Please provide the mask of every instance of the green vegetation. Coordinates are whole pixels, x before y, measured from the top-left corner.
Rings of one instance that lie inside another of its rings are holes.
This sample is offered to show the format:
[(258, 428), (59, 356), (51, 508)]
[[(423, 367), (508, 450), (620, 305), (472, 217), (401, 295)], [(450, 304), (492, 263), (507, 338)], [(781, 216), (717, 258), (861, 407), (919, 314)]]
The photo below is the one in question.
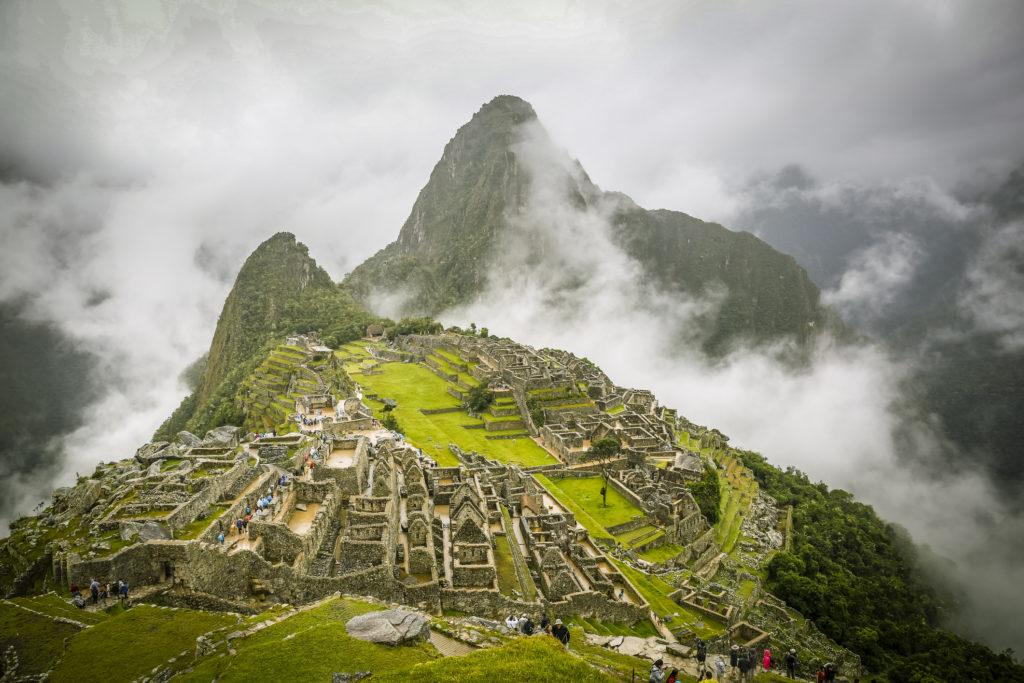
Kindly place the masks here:
[(621, 444), (617, 438), (605, 437), (592, 444), (588, 453), (599, 458), (607, 458), (613, 456), (619, 452), (621, 448)]
[(213, 505), (207, 515), (201, 516), (183, 527), (175, 534), (175, 538), (181, 540), (188, 540), (197, 538), (216, 520), (231, 506), (228, 505)]
[[(55, 621), (49, 617), (33, 614), (16, 606), (0, 603), (0, 653), (5, 652), (10, 645), (18, 652), (21, 662), (19, 674), (26, 675), (37, 675), (49, 670), (64, 653), (63, 639), (73, 636), (80, 631), (80, 627)], [(76, 614), (81, 611), (71, 607)], [(69, 614), (67, 618), (76, 618)], [(37, 607), (29, 605), (33, 610)]]
[(738, 452), (744, 464), (753, 471), (761, 488), (778, 500), (779, 505), (794, 505), (791, 552), (778, 552), (769, 564), (767, 588), (815, 623), (828, 637), (860, 654), (864, 665), (876, 672), (884, 672), (893, 680), (905, 680), (907, 672), (914, 672), (917, 681), (947, 681), (950, 672), (968, 669), (985, 677), (979, 680), (1024, 681), (1024, 668), (1016, 666), (1010, 653), (995, 654), (990, 649), (938, 629), (946, 606), (936, 591), (922, 580), (914, 547), (897, 529), (879, 519), (870, 506), (855, 502), (849, 493), (810, 482), (804, 474), (791, 468), (784, 472), (766, 463), (762, 456), (749, 452)]
[(648, 525), (614, 536), (623, 546), (629, 548), (633, 546), (634, 542), (640, 543), (648, 541), (663, 535), (663, 532), (655, 527)]
[(562, 491), (554, 482), (540, 473), (534, 475), (539, 483), (546, 487), (553, 496), (558, 499), (559, 503), (573, 513), (578, 523), (582, 524), (590, 533), (591, 537), (611, 539), (611, 535), (605, 530), (604, 526), (595, 519), (583, 508)]
[[(667, 597), (677, 589), (656, 575), (647, 575), (614, 558), (610, 558), (616, 567), (627, 577), (650, 605), (654, 612), (660, 616), (675, 615), (672, 626), (674, 627), (681, 622), (685, 624), (699, 636), (703, 638), (708, 638), (723, 632), (726, 625), (719, 620), (691, 610)], [(704, 625), (697, 627), (698, 621)]]
[(413, 666), (437, 656), (436, 650), (426, 644), (392, 647), (366, 642), (348, 636), (344, 624), (351, 617), (383, 608), (368, 603), (339, 599), (298, 614), (233, 643), (237, 655), (223, 657), (211, 656), (204, 659), (182, 680), (193, 681), (247, 682), (264, 680), (287, 681), (329, 681), (333, 672), (368, 670), (373, 671), (375, 679), (406, 671)]
[(495, 395), (486, 386), (481, 384), (470, 389), (466, 397), (466, 403), (470, 410), (474, 412), (481, 413), (493, 403)]
[[(396, 362), (381, 364), (382, 375), (353, 375), (366, 391), (377, 394), (382, 398), (394, 398), (399, 406), (392, 411), (405, 429), (406, 438), (444, 466), (456, 465), (457, 461), (447, 448), (449, 443), (454, 443), (464, 450), (474, 450), (500, 462), (517, 463), (527, 466), (554, 464), (556, 460), (528, 437), (513, 439), (486, 439), (508, 432), (479, 429), (465, 429), (463, 425), (482, 424), (482, 420), (471, 419), (465, 412), (454, 412), (423, 416), (419, 409), (437, 409), (461, 406), (460, 402), (446, 392), (447, 383), (422, 365)], [(382, 415), (384, 406), (381, 402), (368, 399), (367, 403)]]
[(428, 317), (407, 317), (401, 319), (398, 323), (390, 327), (388, 334), (389, 338), (394, 338), (402, 335), (415, 334), (438, 334), (442, 331), (443, 327), (440, 323)]
[(659, 547), (647, 550), (639, 554), (639, 557), (649, 562), (660, 563), (665, 562), (676, 557), (684, 551), (684, 547), (669, 543)]
[[(417, 665), (409, 669), (378, 674), (376, 668), (373, 678), (385, 682), (448, 683), (453, 680), (462, 683), (492, 683), (497, 680), (508, 681), (612, 681), (616, 679), (594, 668), (578, 657), (568, 653), (553, 637), (534, 636), (516, 638), (501, 647), (483, 649), (465, 656), (444, 658)], [(572, 634), (571, 646), (576, 645), (576, 637), (582, 638), (582, 632), (577, 629)], [(301, 680), (321, 680), (319, 679), (306, 678)]]
[(213, 629), (236, 624), (237, 619), (231, 615), (179, 610), (162, 609), (147, 605), (138, 605), (131, 609), (121, 612), (72, 638), (68, 645), (66, 653), (54, 670), (51, 679), (103, 683), (116, 680), (128, 680), (147, 675), (154, 667), (161, 666), (181, 652), (194, 650), (196, 637)]
[(499, 589), (503, 594), (511, 596), (513, 589), (522, 592), (516, 577), (512, 554), (507, 536), (506, 535), (495, 536), (495, 561), (499, 585)]
[(630, 626), (620, 622), (602, 621), (592, 617), (586, 618), (574, 616), (565, 621), (579, 626), (587, 632), (602, 635), (627, 635), (646, 638), (651, 636), (660, 637), (657, 629), (649, 619), (641, 620)]
[(686, 485), (690, 490), (701, 512), (710, 524), (715, 524), (719, 519), (721, 500), (720, 482), (716, 470), (707, 463), (703, 461), (703, 472), (702, 479), (698, 482), (690, 483)]
[(605, 486), (603, 477), (590, 477), (588, 478), (569, 478), (549, 480), (553, 487), (552, 492), (563, 503), (567, 498), (586, 511), (588, 515), (604, 527), (613, 526), (627, 522), (635, 517), (643, 514), (641, 510), (617, 491), (609, 487), (607, 489), (607, 506), (602, 503), (601, 489)]

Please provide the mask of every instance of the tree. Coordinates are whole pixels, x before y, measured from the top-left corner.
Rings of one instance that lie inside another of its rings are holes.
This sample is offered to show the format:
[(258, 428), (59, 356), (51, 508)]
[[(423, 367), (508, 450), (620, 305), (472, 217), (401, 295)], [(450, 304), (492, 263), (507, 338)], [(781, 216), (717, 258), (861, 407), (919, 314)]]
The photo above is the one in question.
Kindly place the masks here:
[(617, 439), (610, 437), (605, 437), (592, 444), (587, 454), (600, 458), (606, 458), (616, 455), (621, 449), (621, 444)]
[(382, 426), (392, 431), (400, 433), (405, 433), (394, 412), (390, 410), (385, 410), (383, 415), (380, 421)]
[(489, 331), (487, 327), (482, 327), (480, 330), (480, 335), (478, 335), (482, 338), (488, 338), (489, 336)]
[(481, 384), (470, 389), (467, 395), (466, 404), (471, 411), (479, 413), (486, 409), (494, 401), (494, 392), (490, 391), (487, 385)]

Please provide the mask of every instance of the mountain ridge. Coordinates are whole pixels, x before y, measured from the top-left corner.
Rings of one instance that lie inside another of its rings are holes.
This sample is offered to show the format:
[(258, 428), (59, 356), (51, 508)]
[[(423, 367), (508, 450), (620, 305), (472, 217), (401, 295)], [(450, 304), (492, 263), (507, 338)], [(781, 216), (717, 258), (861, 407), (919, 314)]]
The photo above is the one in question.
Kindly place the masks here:
[[(528, 102), (505, 94), (484, 105), (449, 141), (395, 240), (357, 267), (343, 280), (361, 302), (373, 309), (376, 297), (403, 299), (394, 312), (403, 315), (433, 315), (476, 299), (488, 287), (490, 271), (517, 270), (551, 254), (541, 255), (558, 226), (544, 221), (569, 220), (605, 225), (611, 244), (640, 268), (641, 275), (672, 294), (703, 298), (712, 282), (725, 285), (725, 295), (703, 347), (711, 355), (722, 355), (740, 341), (764, 342), (790, 336), (805, 346), (824, 329), (842, 332), (841, 322), (820, 303), (820, 293), (798, 262), (748, 233), (738, 233), (672, 210), (645, 211), (623, 193), (601, 191), (580, 164), (553, 143)], [(528, 254), (524, 263), (516, 260), (515, 250), (504, 248), (517, 230)], [(581, 251), (594, 246), (584, 240), (574, 246)], [(581, 278), (591, 277), (586, 268), (576, 267)], [(556, 259), (545, 266), (560, 266)]]

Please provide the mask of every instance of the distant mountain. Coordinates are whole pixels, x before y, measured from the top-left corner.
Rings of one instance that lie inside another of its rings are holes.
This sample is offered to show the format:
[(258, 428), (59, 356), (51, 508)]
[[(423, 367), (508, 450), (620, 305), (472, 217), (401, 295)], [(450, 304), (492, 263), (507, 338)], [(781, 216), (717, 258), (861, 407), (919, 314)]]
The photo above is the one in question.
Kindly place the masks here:
[(377, 320), (359, 307), (308, 254), (308, 249), (290, 233), (281, 232), (260, 244), (244, 263), (224, 304), (203, 369), (194, 390), (157, 431), (154, 438), (168, 440), (183, 428), (199, 433), (222, 424), (241, 424), (244, 416), (237, 396), (241, 383), (264, 358), (273, 344), (287, 334), (313, 331), (328, 335), (332, 344), (360, 336), (366, 325)]
[[(719, 355), (739, 340), (762, 342), (785, 336), (807, 342), (817, 331), (842, 327), (819, 302), (819, 290), (793, 258), (779, 252), (749, 233), (737, 233), (676, 211), (646, 211), (624, 195), (600, 191), (581, 167), (549, 139), (530, 104), (514, 96), (500, 96), (483, 106), (446, 146), (396, 240), (352, 271), (345, 281), (359, 299), (371, 307), (377, 298), (396, 302), (398, 315), (435, 315), (451, 307), (472, 302), (492, 283), (489, 278), (523, 267), (540, 266), (549, 271), (567, 270), (560, 285), (567, 291), (589, 275), (583, 267), (550, 257), (557, 239), (546, 223), (571, 220), (581, 223), (571, 247), (585, 258), (606, 238), (639, 268), (638, 278), (669, 295), (705, 296), (712, 292), (723, 294), (703, 339), (704, 351)], [(609, 227), (606, 236), (598, 224)]]

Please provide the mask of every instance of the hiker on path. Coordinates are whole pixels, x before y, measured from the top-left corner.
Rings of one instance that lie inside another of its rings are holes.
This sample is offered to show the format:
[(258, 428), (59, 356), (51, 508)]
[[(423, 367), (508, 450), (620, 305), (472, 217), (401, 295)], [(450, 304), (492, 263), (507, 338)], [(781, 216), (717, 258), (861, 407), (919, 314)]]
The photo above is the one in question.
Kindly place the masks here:
[(731, 673), (735, 676), (738, 665), (739, 658), (740, 652), (738, 644), (732, 644), (729, 655), (730, 658), (729, 663), (731, 669)]
[(109, 585), (105, 582), (101, 584), (99, 597), (105, 604), (108, 597), (109, 591)]
[(771, 667), (772, 661), (769, 649), (765, 649), (763, 658), (762, 662), (764, 671), (770, 671)]
[(785, 657), (785, 663), (787, 671), (787, 676), (792, 679), (795, 678), (795, 671), (798, 665), (798, 658), (795, 649), (791, 648)]
[(726, 672), (726, 663), (722, 655), (718, 655), (715, 664), (716, 674), (719, 680), (724, 680)]
[(552, 629), (552, 635), (565, 646), (566, 653), (569, 649), (570, 633), (567, 627), (563, 626), (561, 619), (556, 619), (554, 626)]
[(649, 677), (649, 683), (664, 683), (665, 679), (665, 667), (662, 659), (658, 659), (651, 666)]
[(519, 625), (519, 629), (522, 634), (528, 636), (533, 635), (535, 628), (534, 624), (528, 615), (524, 615), (520, 618)]
[(678, 669), (673, 669), (670, 673), (665, 683), (678, 683)]
[(221, 545), (222, 547), (224, 544), (225, 539), (223, 533), (220, 533), (217, 538)]
[(837, 668), (835, 664), (830, 662), (825, 665), (825, 679), (826, 683), (831, 683), (835, 680), (837, 673)]
[(129, 588), (128, 583), (121, 579), (120, 583), (120, 587), (119, 591), (120, 595), (120, 604), (125, 605), (128, 600), (128, 596)]
[(551, 627), (551, 622), (548, 616), (545, 611), (542, 616), (540, 628), (542, 632), (550, 633)]
[(99, 592), (100, 585), (98, 581), (93, 578), (90, 583), (90, 592), (92, 596), (92, 601), (94, 605), (98, 604)]
[(706, 668), (706, 657), (707, 653), (706, 648), (706, 643), (701, 638), (697, 638), (697, 646), (696, 657), (698, 664), (698, 671), (703, 672)]
[(510, 615), (505, 619), (505, 624), (509, 631), (514, 633), (518, 630), (518, 626), (519, 620), (515, 615)]

